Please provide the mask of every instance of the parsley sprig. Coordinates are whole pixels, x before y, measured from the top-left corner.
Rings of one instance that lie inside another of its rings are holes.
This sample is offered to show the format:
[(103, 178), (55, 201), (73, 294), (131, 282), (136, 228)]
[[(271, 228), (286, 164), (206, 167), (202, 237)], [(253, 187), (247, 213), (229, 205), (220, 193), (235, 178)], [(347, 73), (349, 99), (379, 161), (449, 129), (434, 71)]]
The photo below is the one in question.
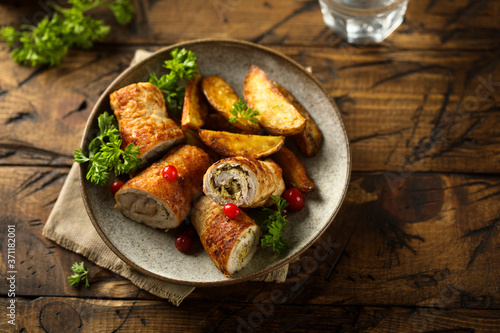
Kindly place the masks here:
[(276, 205), (277, 210), (266, 208), (261, 209), (263, 212), (268, 215), (266, 219), (260, 223), (263, 233), (261, 240), (261, 248), (272, 246), (273, 251), (279, 254), (285, 251), (289, 248), (288, 242), (283, 238), (282, 231), (288, 224), (287, 217), (283, 215), (283, 211), (288, 205), (287, 201), (280, 197), (271, 196)]
[(106, 6), (112, 11), (117, 21), (121, 24), (125, 24), (131, 21), (134, 15), (134, 9), (129, 0), (115, 0), (111, 2), (107, 0), (68, 0), (72, 7), (64, 8), (52, 3), (48, 4), (55, 9), (55, 14), (46, 16), (36, 25), (22, 25), (18, 31), (12, 26), (5, 26), (0, 29), (0, 38), (6, 41), (12, 50), (11, 55), (14, 61), (26, 65), (36, 66), (46, 64), (52, 66), (59, 65), (70, 48), (75, 47), (86, 49), (92, 48), (94, 41), (101, 41), (110, 33), (110, 27), (105, 25), (103, 21), (94, 19), (85, 13), (99, 6)]
[(164, 61), (163, 67), (169, 70), (169, 73), (158, 78), (154, 73), (151, 73), (149, 82), (158, 87), (166, 96), (166, 101), (173, 110), (180, 111), (183, 105), (185, 90), (185, 86), (181, 85), (181, 81), (186, 80), (194, 80), (195, 75), (199, 73), (196, 61), (196, 57), (193, 52), (185, 49), (180, 49), (176, 48), (171, 53), (172, 59)]
[(98, 117), (98, 124), (100, 131), (99, 135), (92, 140), (89, 145), (89, 157), (85, 156), (80, 148), (74, 151), (75, 162), (82, 163), (89, 162), (88, 170), (86, 178), (92, 182), (99, 185), (104, 185), (108, 181), (112, 168), (116, 176), (130, 172), (134, 168), (140, 166), (142, 160), (137, 156), (140, 152), (139, 148), (130, 143), (123, 151), (121, 147), (122, 142), (115, 117), (105, 112)]
[(230, 117), (229, 122), (233, 124), (236, 123), (237, 119), (247, 120), (257, 125), (258, 121), (259, 120), (255, 117), (261, 114), (257, 110), (253, 110), (250, 108), (245, 106), (245, 104), (242, 99), (239, 99), (238, 101), (233, 104), (233, 108), (230, 112), (234, 116)]
[(84, 268), (84, 262), (78, 263), (76, 262), (72, 264), (71, 270), (72, 270), (74, 274), (68, 277), (69, 283), (74, 286), (78, 286), (80, 282), (85, 282), (85, 286), (89, 288), (90, 285), (88, 277), (89, 270)]

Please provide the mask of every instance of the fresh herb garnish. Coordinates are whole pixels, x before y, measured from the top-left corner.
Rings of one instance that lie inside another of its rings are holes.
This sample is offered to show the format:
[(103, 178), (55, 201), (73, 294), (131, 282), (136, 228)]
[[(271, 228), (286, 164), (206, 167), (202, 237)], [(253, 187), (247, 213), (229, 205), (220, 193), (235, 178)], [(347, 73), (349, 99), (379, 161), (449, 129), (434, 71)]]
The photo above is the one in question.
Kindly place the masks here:
[(158, 87), (166, 96), (166, 101), (172, 109), (178, 111), (182, 110), (183, 102), (184, 101), (185, 87), (180, 85), (180, 81), (185, 80), (194, 80), (195, 75), (199, 73), (196, 62), (196, 57), (192, 51), (188, 51), (184, 48), (180, 50), (176, 48), (170, 53), (173, 59), (164, 61), (163, 67), (171, 71), (168, 74), (164, 75), (159, 78), (153, 73), (151, 73), (149, 82)]
[(289, 245), (283, 237), (282, 232), (288, 223), (286, 216), (283, 215), (283, 211), (288, 205), (287, 201), (280, 197), (271, 196), (276, 205), (276, 210), (265, 208), (261, 210), (268, 215), (264, 221), (260, 223), (263, 233), (261, 240), (261, 247), (265, 248), (266, 247), (272, 246), (273, 251), (279, 254), (285, 251), (289, 248)]
[(46, 16), (36, 25), (22, 25), (18, 31), (13, 26), (5, 26), (0, 29), (0, 38), (6, 41), (12, 49), (11, 54), (14, 61), (26, 65), (36, 66), (46, 64), (52, 66), (59, 65), (69, 49), (73, 47), (88, 49), (92, 47), (94, 41), (102, 41), (110, 31), (110, 27), (106, 25), (100, 20), (95, 20), (85, 13), (99, 6), (106, 6), (112, 11), (117, 21), (121, 24), (126, 24), (132, 20), (134, 13), (134, 9), (129, 0), (116, 0), (109, 3), (109, 0), (68, 0), (72, 7), (64, 8), (52, 3), (48, 3), (57, 11), (51, 16)]
[(132, 21), (134, 16), (135, 12), (134, 8), (130, 1), (131, 0), (115, 0), (109, 4), (108, 3), (108, 8), (112, 11), (115, 18), (118, 23), (122, 25), (125, 25)]
[(69, 283), (74, 286), (78, 286), (81, 281), (84, 281), (86, 287), (89, 287), (90, 285), (88, 277), (89, 270), (84, 268), (84, 262), (78, 263), (76, 262), (72, 264), (71, 270), (72, 270), (74, 274), (68, 277)]
[(134, 168), (140, 166), (142, 160), (137, 156), (140, 152), (139, 148), (130, 143), (124, 150), (120, 149), (122, 142), (115, 117), (105, 112), (98, 117), (98, 124), (100, 131), (99, 135), (90, 142), (89, 147), (89, 157), (85, 156), (80, 148), (74, 151), (75, 162), (82, 163), (89, 162), (88, 170), (86, 178), (92, 182), (99, 185), (103, 185), (108, 181), (112, 168), (116, 176), (130, 172)]
[(236, 123), (237, 119), (247, 120), (255, 124), (259, 123), (256, 117), (256, 116), (260, 115), (259, 111), (246, 107), (242, 99), (239, 99), (238, 101), (233, 104), (233, 108), (230, 112), (234, 116), (230, 117), (229, 122), (233, 124)]

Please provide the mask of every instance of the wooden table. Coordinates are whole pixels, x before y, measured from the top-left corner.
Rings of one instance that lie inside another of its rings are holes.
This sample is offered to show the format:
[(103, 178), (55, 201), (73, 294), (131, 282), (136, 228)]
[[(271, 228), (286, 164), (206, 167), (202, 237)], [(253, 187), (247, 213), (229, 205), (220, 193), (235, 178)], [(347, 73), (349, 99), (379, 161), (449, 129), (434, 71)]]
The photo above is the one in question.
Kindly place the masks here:
[[(109, 38), (89, 51), (71, 50), (60, 67), (25, 67), (12, 63), (6, 43), (0, 43), (0, 208), (2, 253), (0, 331), (10, 332), (5, 311), (10, 302), (7, 266), (8, 225), (15, 225), (17, 277), (16, 284), (16, 332), (217, 332), (244, 331), (287, 332), (352, 331), (405, 332), (500, 332), (500, 19), (500, 2), (491, 0), (411, 0), (404, 24), (381, 45), (351, 46), (325, 27), (317, 1), (266, 0), (158, 1), (133, 0), (137, 17), (126, 28), (114, 24)], [(311, 261), (321, 243), (316, 243), (291, 267), (286, 283), (249, 282), (222, 288), (198, 288), (178, 307), (135, 287), (130, 282), (43, 238), (42, 230), (71, 165), (73, 150), (79, 146), (84, 125), (100, 93), (128, 64), (137, 48), (153, 50), (176, 42), (205, 37), (225, 37), (241, 39), (272, 47), (310, 68), (338, 104), (350, 139), (353, 159), (351, 183), (342, 209), (322, 240), (337, 244), (329, 256)], [(0, 25), (39, 21), (45, 8), (32, 1), (7, 1), (0, 4)], [(83, 260), (90, 269), (91, 288), (71, 287), (67, 281), (72, 263)], [(98, 9), (93, 15), (112, 23), (111, 14)]]

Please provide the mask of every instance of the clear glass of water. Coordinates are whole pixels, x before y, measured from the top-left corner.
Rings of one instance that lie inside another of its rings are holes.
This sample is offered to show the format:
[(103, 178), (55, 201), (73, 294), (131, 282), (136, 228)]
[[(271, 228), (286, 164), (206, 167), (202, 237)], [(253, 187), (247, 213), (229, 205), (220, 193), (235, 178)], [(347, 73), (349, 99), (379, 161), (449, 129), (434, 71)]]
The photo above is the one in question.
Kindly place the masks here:
[(388, 36), (402, 23), (407, 7), (409, 0), (319, 0), (324, 20), (327, 26), (345, 38), (350, 43), (375, 43), (383, 41)]

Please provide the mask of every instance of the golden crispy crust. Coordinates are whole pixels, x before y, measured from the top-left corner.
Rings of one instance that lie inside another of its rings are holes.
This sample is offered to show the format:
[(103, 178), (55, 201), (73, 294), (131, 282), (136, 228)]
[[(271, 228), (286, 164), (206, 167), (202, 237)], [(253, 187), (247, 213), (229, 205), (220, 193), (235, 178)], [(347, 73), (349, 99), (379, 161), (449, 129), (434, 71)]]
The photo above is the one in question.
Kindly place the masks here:
[(277, 135), (292, 135), (300, 133), (304, 129), (305, 123), (305, 119), (285, 97), (281, 93), (278, 89), (258, 66), (252, 65), (244, 80), (244, 88), (243, 92), (245, 101), (250, 108), (258, 110), (261, 114), (257, 117), (260, 125), (265, 128), (270, 132)]
[(319, 150), (323, 142), (323, 136), (321, 131), (314, 120), (309, 113), (287, 89), (280, 85), (276, 82), (272, 81), (272, 82), (278, 89), (294, 106), (299, 113), (306, 119), (306, 123), (305, 127), (303, 131), (293, 136), (295, 142), (301, 151), (305, 156), (310, 157), (314, 156)]
[(306, 172), (305, 168), (301, 162), (293, 152), (289, 149), (283, 146), (279, 151), (271, 156), (276, 163), (282, 168), (283, 174), (283, 178), (287, 187), (294, 187), (303, 192), (310, 192), (316, 189), (315, 184), (308, 176)]
[(189, 128), (193, 129), (197, 129), (201, 128), (204, 124), (208, 113), (208, 106), (201, 90), (201, 75), (196, 75), (194, 79), (187, 82), (184, 100), (181, 122), (181, 126), (184, 131)]
[[(191, 204), (194, 197), (202, 193), (202, 180), (204, 174), (212, 162), (211, 157), (200, 148), (188, 145), (181, 145), (170, 150), (160, 161), (156, 162), (133, 178), (126, 182), (120, 189), (117, 194), (128, 189), (136, 189), (145, 191), (158, 198), (165, 203), (169, 207), (180, 222), (186, 217), (191, 207)], [(172, 165), (176, 167), (179, 176), (173, 181), (166, 181), (162, 175), (162, 170), (167, 165)]]
[(120, 132), (122, 141), (122, 149), (124, 149), (130, 142), (139, 147), (140, 151), (139, 157), (140, 157), (157, 145), (164, 142), (183, 138), (184, 136), (182, 131), (176, 123), (171, 119), (168, 116), (162, 92), (155, 86), (147, 82), (141, 82), (126, 86), (114, 92), (110, 96), (110, 103), (118, 122)]
[(224, 131), (234, 133), (246, 133), (248, 132), (242, 130), (228, 122), (228, 121), (225, 117), (220, 114), (216, 112), (212, 112), (207, 115), (206, 121), (203, 127), (203, 129), (222, 131)]
[[(213, 108), (228, 121), (233, 115), (231, 112), (234, 103), (238, 102), (239, 98), (233, 88), (222, 78), (218, 75), (212, 75), (214, 76), (205, 77), (202, 81), (202, 89), (208, 101)], [(238, 118), (233, 125), (243, 131), (251, 133), (255, 133), (260, 130), (260, 126), (251, 122), (251, 121)]]
[(256, 158), (264, 157), (272, 154), (281, 149), (285, 141), (285, 137), (281, 136), (276, 136), (232, 133), (224, 131), (215, 131), (203, 129), (199, 129), (198, 132), (200, 138), (206, 145), (219, 154), (223, 156), (250, 156)]
[(191, 220), (198, 233), (202, 244), (211, 259), (214, 263), (225, 276), (231, 277), (227, 267), (229, 258), (232, 250), (241, 234), (250, 227), (258, 225), (246, 214), (242, 210), (236, 219), (230, 219), (224, 214), (223, 207), (219, 205), (207, 196), (204, 196), (199, 199), (194, 208)]

